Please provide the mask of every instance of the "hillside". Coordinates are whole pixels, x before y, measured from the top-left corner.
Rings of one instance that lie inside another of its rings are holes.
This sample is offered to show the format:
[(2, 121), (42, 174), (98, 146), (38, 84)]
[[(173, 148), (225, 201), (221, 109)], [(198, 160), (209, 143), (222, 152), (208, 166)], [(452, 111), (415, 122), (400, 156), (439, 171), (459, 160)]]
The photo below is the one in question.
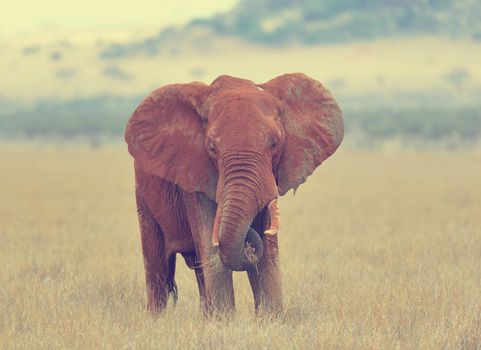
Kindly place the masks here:
[(346, 1), (328, 0), (242, 0), (236, 7), (227, 12), (218, 14), (210, 18), (191, 21), (186, 27), (180, 29), (168, 28), (162, 31), (158, 35), (124, 45), (111, 45), (101, 54), (105, 57), (119, 57), (143, 52), (153, 54), (161, 50), (164, 45), (199, 31), (209, 31), (216, 35), (237, 37), (251, 42), (269, 45), (282, 45), (296, 43), (306, 44), (339, 43), (399, 36), (412, 36), (427, 35), (447, 37), (452, 39), (467, 38), (481, 41), (481, 3), (476, 0), (350, 0)]
[(320, 1), (316, 0), (244, 0), (234, 9), (226, 15), (219, 15), (205, 21), (195, 21), (191, 25), (202, 24), (211, 27), (221, 34), (229, 34), (242, 37), (253, 41), (273, 44), (291, 42), (315, 43), (330, 42), (342, 42), (398, 35), (413, 35), (426, 34), (459, 37), (466, 36), (481, 39), (481, 7), (478, 0), (458, 0), (454, 1), (438, 0), (352, 0), (345, 1), (329, 0)]

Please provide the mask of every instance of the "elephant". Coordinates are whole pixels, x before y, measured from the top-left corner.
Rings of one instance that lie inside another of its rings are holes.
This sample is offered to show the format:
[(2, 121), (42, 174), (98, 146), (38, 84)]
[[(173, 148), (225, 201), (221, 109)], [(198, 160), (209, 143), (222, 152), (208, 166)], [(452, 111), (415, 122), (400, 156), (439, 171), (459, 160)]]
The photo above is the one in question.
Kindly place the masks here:
[(152, 92), (140, 103), (127, 122), (125, 136), (129, 152), (134, 159), (135, 191), (146, 279), (147, 309), (155, 313), (165, 309), (170, 295), (177, 301), (177, 288), (174, 278), (177, 252), (182, 255), (188, 267), (195, 271), (203, 314), (231, 314), (235, 309), (232, 271), (246, 271), (252, 289), (256, 314), (262, 311), (271, 314), (281, 313), (283, 308), (282, 286), (279, 265), (278, 235), (280, 216), (277, 199), (291, 189), (296, 190), (317, 167), (337, 149), (343, 140), (344, 130), (341, 110), (329, 91), (319, 82), (301, 73), (283, 74), (263, 84), (222, 74), (209, 85), (199, 82), (166, 85)]

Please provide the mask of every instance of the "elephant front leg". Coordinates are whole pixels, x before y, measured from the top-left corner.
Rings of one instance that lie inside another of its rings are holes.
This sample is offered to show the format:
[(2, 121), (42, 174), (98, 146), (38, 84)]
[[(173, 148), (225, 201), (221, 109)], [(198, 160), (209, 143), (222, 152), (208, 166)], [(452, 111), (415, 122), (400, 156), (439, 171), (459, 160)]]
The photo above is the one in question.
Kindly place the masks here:
[(174, 279), (175, 269), (175, 254), (170, 254), (166, 251), (163, 233), (160, 227), (141, 198), (137, 197), (138, 213), (141, 235), (146, 280), (147, 298), (147, 308), (151, 311), (161, 311), (166, 307), (168, 299), (169, 293), (172, 293), (175, 301), (177, 297), (177, 291)]
[(199, 290), (205, 316), (211, 316), (215, 314), (232, 312), (235, 308), (232, 274), (231, 270), (225, 268), (220, 261), (217, 248), (212, 245), (212, 232), (216, 208), (215, 203), (209, 199), (202, 193), (197, 192), (193, 193), (185, 193), (184, 197), (187, 215), (196, 250), (196, 254), (199, 261), (201, 271), (196, 271), (196, 275), (199, 286)]
[(235, 303), (233, 285), (232, 271), (224, 268), (217, 255), (213, 255), (209, 258), (207, 258), (203, 264), (202, 271), (204, 279), (205, 294), (204, 298), (203, 309), (204, 315), (208, 317), (221, 314), (231, 313), (235, 311)]
[(281, 275), (279, 265), (279, 256), (277, 235), (271, 235), (263, 234), (264, 253), (262, 259), (256, 267), (252, 268), (247, 271), (254, 297), (255, 306), (256, 310), (256, 314), (264, 313), (273, 314), (279, 314), (283, 308)]
[[(215, 310), (219, 310), (230, 309), (235, 302), (231, 299), (233, 295), (233, 291), (229, 287), (232, 283), (232, 274), (225, 270), (217, 271), (212, 265), (215, 259), (213, 254), (209, 260), (205, 259), (203, 264), (197, 258), (196, 254), (189, 253), (191, 254), (184, 254), (184, 257), (189, 268), (194, 269), (199, 291), (201, 307), (206, 315), (212, 315)], [(204, 273), (208, 273), (207, 280), (204, 276)], [(206, 285), (206, 279), (207, 281), (207, 288)]]

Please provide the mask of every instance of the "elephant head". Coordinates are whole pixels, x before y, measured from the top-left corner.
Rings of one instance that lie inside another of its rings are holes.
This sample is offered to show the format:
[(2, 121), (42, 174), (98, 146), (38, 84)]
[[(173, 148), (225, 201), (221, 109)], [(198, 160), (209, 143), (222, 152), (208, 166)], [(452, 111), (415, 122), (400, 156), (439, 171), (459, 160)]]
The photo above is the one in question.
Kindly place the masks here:
[[(343, 138), (343, 123), (340, 109), (328, 90), (317, 81), (301, 73), (282, 75), (264, 84), (256, 84), (250, 81), (223, 75), (219, 77), (210, 85), (199, 83), (169, 85), (154, 91), (136, 109), (128, 122), (125, 137), (129, 150), (137, 165), (145, 171), (175, 183), (186, 192), (201, 191), (217, 203), (217, 210), (214, 222), (213, 237), (214, 245), (218, 242), (221, 261), (227, 267), (234, 270), (244, 270), (258, 261), (262, 254), (262, 241), (251, 225), (256, 216), (266, 208), (271, 211), (271, 234), (276, 232), (278, 221), (276, 198), (291, 189), (296, 189), (327, 158), (336, 150)], [(245, 253), (250, 245), (252, 254)]]

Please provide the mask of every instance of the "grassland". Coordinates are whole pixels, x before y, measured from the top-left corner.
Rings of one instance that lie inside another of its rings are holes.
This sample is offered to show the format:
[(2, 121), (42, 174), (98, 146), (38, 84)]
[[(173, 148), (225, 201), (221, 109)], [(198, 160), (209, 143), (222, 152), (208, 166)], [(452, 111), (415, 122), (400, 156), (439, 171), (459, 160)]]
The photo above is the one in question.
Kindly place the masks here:
[(204, 321), (200, 315), (194, 274), (178, 259), (177, 281), (180, 294), (178, 305), (156, 319), (146, 313), (142, 261), (133, 192), (132, 163), (123, 146), (111, 145), (94, 150), (82, 145), (0, 144), (0, 348), (70, 348), (144, 349), (148, 348), (217, 349), (284, 349), (352, 348), (377, 349), (481, 349), (481, 153), (368, 153), (342, 150), (323, 165), (295, 195), (289, 194), (280, 202), (283, 219), (280, 239), (286, 310), (280, 320), (254, 319), (251, 294), (245, 274), (235, 274), (237, 315), (230, 321)]

